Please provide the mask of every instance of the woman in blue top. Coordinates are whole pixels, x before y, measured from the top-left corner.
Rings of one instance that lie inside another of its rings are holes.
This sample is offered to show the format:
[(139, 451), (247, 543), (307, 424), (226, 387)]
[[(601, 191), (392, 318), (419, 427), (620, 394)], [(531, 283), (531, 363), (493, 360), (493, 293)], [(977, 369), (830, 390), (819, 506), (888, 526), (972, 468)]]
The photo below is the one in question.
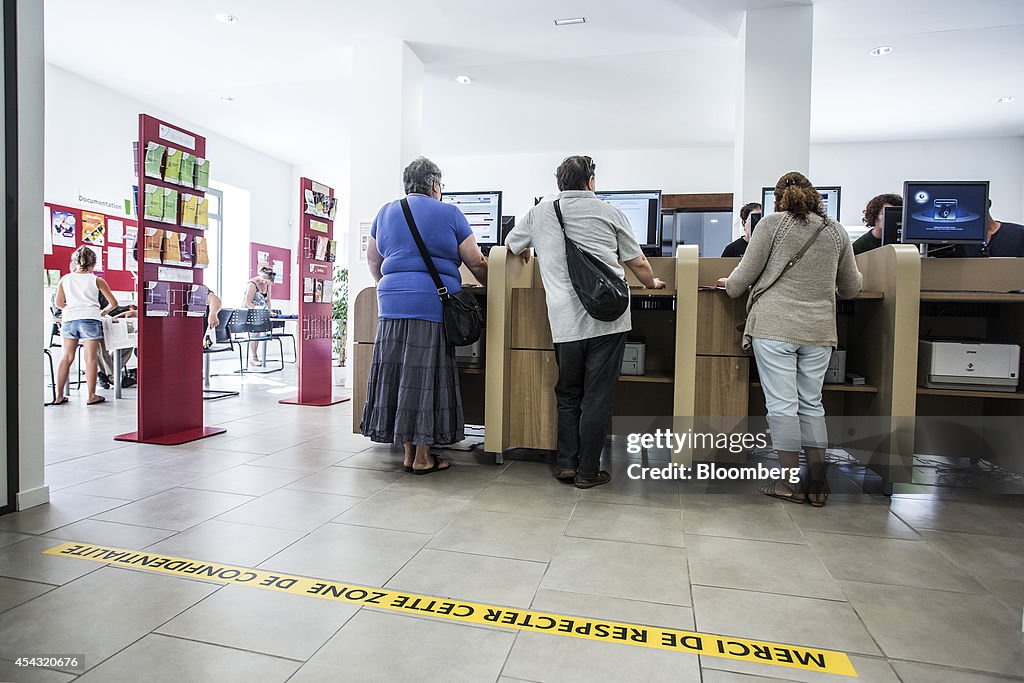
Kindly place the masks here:
[[(403, 444), (405, 470), (419, 475), (450, 468), (449, 461), (430, 454), (430, 446), (454, 443), (464, 439), (464, 422), (458, 373), (453, 348), (448, 345), (442, 323), (442, 306), (435, 286), (405, 218), (399, 199), (382, 207), (374, 221), (367, 250), (369, 268), (377, 284), (379, 319), (360, 432), (377, 442)], [(403, 171), (404, 188), (415, 223), (443, 283), (451, 294), (461, 290), (460, 264), (464, 263), (481, 284), (486, 284), (487, 262), (464, 215), (453, 205), (441, 203), (441, 171), (433, 162), (420, 156)]]

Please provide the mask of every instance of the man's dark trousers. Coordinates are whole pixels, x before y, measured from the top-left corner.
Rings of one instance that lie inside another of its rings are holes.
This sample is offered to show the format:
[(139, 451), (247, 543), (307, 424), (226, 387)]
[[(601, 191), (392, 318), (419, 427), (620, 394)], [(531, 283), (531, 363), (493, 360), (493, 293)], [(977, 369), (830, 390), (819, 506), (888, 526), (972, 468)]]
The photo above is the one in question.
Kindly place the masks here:
[(555, 344), (555, 353), (559, 374), (555, 389), (558, 414), (558, 468), (577, 470), (578, 478), (595, 479), (600, 468), (600, 459), (607, 433), (608, 423), (612, 413), (614, 391), (620, 374), (626, 339), (626, 332)]

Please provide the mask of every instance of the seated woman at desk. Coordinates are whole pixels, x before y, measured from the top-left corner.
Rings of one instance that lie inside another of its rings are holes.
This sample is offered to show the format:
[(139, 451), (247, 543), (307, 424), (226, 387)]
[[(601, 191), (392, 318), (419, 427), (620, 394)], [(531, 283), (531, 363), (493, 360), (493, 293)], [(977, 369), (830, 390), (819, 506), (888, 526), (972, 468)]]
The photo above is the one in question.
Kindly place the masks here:
[[(243, 298), (243, 306), (247, 309), (264, 309), (269, 311), (271, 307), (271, 298), (272, 288), (276, 274), (268, 262), (263, 261), (258, 264), (258, 275), (250, 279), (246, 284), (246, 288)], [(254, 364), (260, 364), (258, 349), (259, 343), (248, 343), (250, 359)]]
[(842, 299), (857, 296), (863, 281), (855, 262), (851, 242), (844, 227), (826, 216), (821, 197), (807, 178), (795, 171), (781, 177), (775, 188), (775, 212), (761, 220), (739, 265), (723, 283), (729, 296), (734, 298), (749, 292), (743, 346), (753, 350), (764, 393), (773, 444), (783, 468), (798, 468), (801, 444), (806, 455), (810, 477), (801, 485), (791, 485), (784, 478), (764, 484), (761, 493), (799, 504), (807, 500), (816, 507), (824, 506), (829, 492), (824, 458), (827, 441), (822, 400), (822, 385), (833, 348), (837, 345), (835, 306), (836, 292)]
[[(377, 284), (379, 319), (360, 428), (362, 434), (377, 442), (403, 445), (405, 471), (421, 475), (451, 468), (448, 460), (430, 454), (430, 446), (450, 444), (464, 439), (464, 422), (458, 373), (453, 348), (448, 345), (442, 321), (442, 304), (426, 263), (412, 235), (413, 222), (443, 283), (451, 294), (461, 289), (460, 265), (464, 262), (480, 284), (487, 285), (487, 262), (464, 215), (454, 205), (441, 203), (441, 170), (431, 161), (420, 156), (404, 170), (403, 179), (407, 198), (386, 204), (373, 221), (367, 251), (368, 266)], [(403, 202), (411, 211), (412, 223), (405, 216)]]
[(80, 342), (84, 347), (87, 387), (88, 391), (87, 404), (92, 405), (104, 402), (105, 398), (96, 394), (97, 374), (97, 355), (100, 341), (103, 337), (101, 317), (104, 312), (99, 303), (100, 292), (107, 298), (108, 306), (117, 307), (117, 301), (107, 283), (92, 272), (97, 262), (96, 254), (88, 247), (83, 246), (74, 251), (71, 258), (71, 272), (60, 279), (54, 304), (62, 311), (61, 333), (63, 344), (63, 353), (58, 370), (58, 397), (52, 405), (62, 405), (70, 400), (64, 394), (70, 368)]

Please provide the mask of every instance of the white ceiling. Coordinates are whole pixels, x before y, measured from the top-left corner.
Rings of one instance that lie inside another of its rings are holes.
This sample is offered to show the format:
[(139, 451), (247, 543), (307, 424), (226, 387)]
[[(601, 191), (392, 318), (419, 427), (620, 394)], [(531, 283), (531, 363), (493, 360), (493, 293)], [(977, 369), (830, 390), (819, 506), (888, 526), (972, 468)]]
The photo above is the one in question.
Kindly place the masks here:
[[(733, 137), (737, 36), (744, 9), (810, 3), (767, 0), (521, 0), (512, 4), (482, 0), (362, 0), (174, 0), (46, 0), (46, 61), (292, 163), (316, 163), (347, 154), (353, 40), (367, 36), (388, 35), (407, 40), (425, 64), (424, 146), (435, 154), (511, 153), (571, 148), (616, 149), (729, 144)], [(817, 142), (1024, 134), (1024, 1), (1004, 0), (814, 0), (815, 25), (812, 136)], [(553, 18), (584, 15), (586, 25), (555, 28)], [(214, 12), (231, 12), (241, 20), (231, 27), (213, 21)], [(887, 58), (870, 58), (867, 51), (883, 43), (895, 49)], [(460, 72), (475, 78), (471, 87), (453, 83)], [(1017, 103), (995, 104), (1002, 95), (1016, 95)]]

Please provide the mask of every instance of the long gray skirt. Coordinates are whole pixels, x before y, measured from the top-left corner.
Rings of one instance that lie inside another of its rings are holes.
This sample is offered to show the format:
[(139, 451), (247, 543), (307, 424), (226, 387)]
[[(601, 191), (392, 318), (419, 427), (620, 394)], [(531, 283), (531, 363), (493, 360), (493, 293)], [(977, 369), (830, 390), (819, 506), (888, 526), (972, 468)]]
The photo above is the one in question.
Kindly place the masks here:
[(458, 372), (452, 348), (447, 344), (442, 323), (413, 319), (379, 319), (361, 424), (361, 433), (375, 442), (401, 444), (409, 442), (418, 446), (451, 444), (464, 439), (464, 420)]

